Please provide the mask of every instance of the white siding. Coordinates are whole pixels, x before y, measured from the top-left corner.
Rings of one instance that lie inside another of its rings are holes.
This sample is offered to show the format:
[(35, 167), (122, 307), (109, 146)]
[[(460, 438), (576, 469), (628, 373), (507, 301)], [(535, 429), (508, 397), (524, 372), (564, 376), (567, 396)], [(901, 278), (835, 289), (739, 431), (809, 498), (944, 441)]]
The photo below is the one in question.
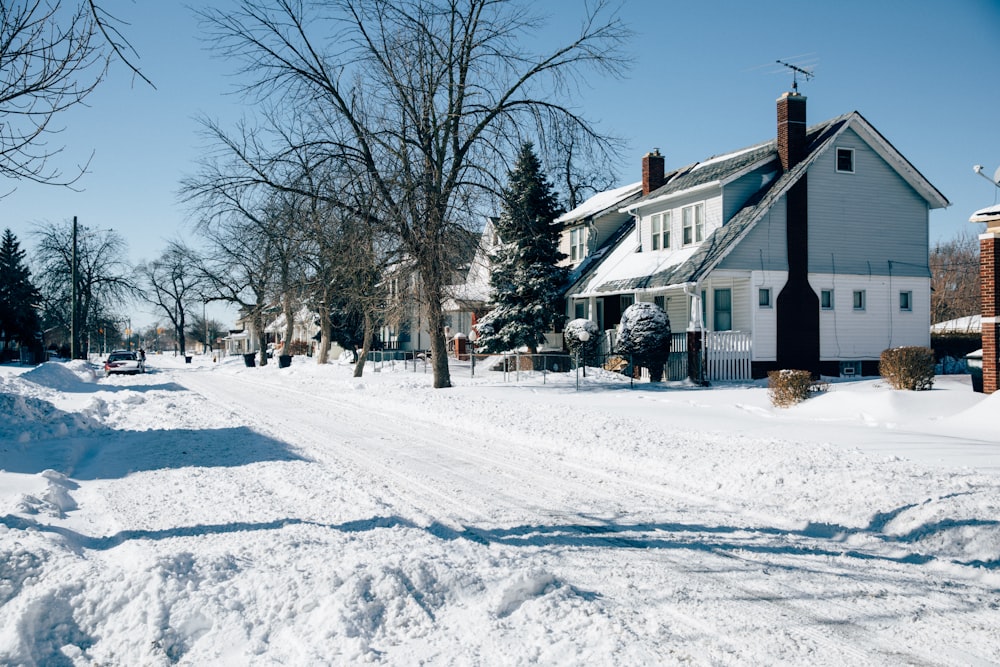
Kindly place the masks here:
[(747, 235), (719, 264), (719, 269), (747, 270), (787, 271), (786, 242), (786, 197), (780, 197), (771, 208), (756, 224)]
[[(750, 301), (752, 305), (753, 327), (753, 361), (776, 361), (777, 310), (776, 305), (777, 297), (787, 280), (787, 271), (756, 271), (751, 273), (750, 283), (751, 287)], [(771, 288), (771, 308), (760, 308), (757, 291), (761, 288)]]
[[(683, 233), (682, 208), (700, 203), (704, 205), (704, 223), (702, 239), (704, 241), (716, 229), (722, 226), (723, 203), (721, 195), (716, 188), (707, 192), (714, 192), (714, 196), (706, 196), (706, 192), (697, 193), (661, 203), (643, 210), (641, 214), (640, 230), (640, 240), (643, 252), (671, 252), (682, 249)], [(652, 226), (651, 219), (652, 215), (661, 213), (671, 211), (670, 249), (665, 251), (661, 249), (652, 251)]]
[(750, 281), (745, 273), (735, 274), (728, 274), (724, 272), (714, 272), (711, 279), (702, 284), (706, 299), (706, 329), (715, 330), (716, 326), (713, 320), (715, 307), (714, 298), (714, 289), (730, 289), (732, 298), (732, 331), (752, 331), (753, 323), (752, 306), (748, 299), (750, 288)]
[[(808, 170), (809, 226), (809, 271), (817, 273), (829, 273), (928, 276), (928, 207), (926, 201), (853, 131), (849, 130), (841, 135), (825, 154), (818, 157)], [(836, 148), (848, 148), (854, 150), (854, 173), (836, 172)]]
[[(885, 349), (909, 345), (930, 346), (929, 319), (930, 297), (929, 278), (813, 274), (808, 279), (818, 295), (823, 289), (834, 289), (834, 309), (820, 311), (821, 350), (821, 360), (875, 360)], [(899, 307), (899, 291), (911, 291), (913, 303), (911, 311), (901, 311)], [(857, 289), (865, 292), (865, 310), (853, 309), (853, 294)]]

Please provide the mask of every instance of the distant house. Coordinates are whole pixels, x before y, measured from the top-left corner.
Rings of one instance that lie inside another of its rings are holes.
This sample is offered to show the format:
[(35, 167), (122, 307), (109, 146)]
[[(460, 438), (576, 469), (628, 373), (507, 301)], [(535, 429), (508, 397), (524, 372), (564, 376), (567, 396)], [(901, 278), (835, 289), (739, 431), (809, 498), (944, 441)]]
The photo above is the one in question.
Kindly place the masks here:
[(464, 277), (464, 281), (447, 287), (448, 297), (442, 306), (447, 324), (448, 339), (460, 334), (466, 336), (472, 332), (473, 326), (490, 309), (489, 302), (491, 286), (492, 256), (501, 242), (496, 231), (494, 218), (487, 218), (474, 253)]
[[(442, 304), (446, 339), (450, 340), (458, 332), (468, 333), (473, 314), (480, 315), (488, 293), (489, 279), (488, 256), (496, 240), (491, 220), (487, 219), (481, 231), (455, 230), (450, 239), (454, 265), (447, 269), (446, 301)], [(420, 282), (411, 261), (404, 257), (385, 272), (388, 289), (387, 318), (378, 332), (380, 346), (385, 350), (422, 351), (429, 349), (431, 338), (426, 313), (426, 303)]]
[(928, 345), (930, 320), (929, 210), (947, 206), (949, 201), (857, 111), (806, 127), (806, 97), (788, 92), (777, 100), (777, 138), (666, 172), (663, 157), (657, 150), (644, 156), (641, 195), (617, 209), (630, 219), (607, 237), (615, 241), (580, 268), (567, 292), (567, 315), (591, 318), (603, 329), (614, 330), (624, 309), (636, 300), (657, 302), (668, 311), (674, 331), (692, 332), (692, 345), (705, 345), (710, 362), (713, 354), (739, 357), (739, 371), (719, 371), (718, 378), (762, 377), (770, 369), (797, 368), (827, 375), (875, 373), (882, 350), (901, 345)]
[(972, 315), (933, 324), (931, 330), (931, 335), (958, 334), (980, 334), (982, 330), (982, 320), (981, 315)]

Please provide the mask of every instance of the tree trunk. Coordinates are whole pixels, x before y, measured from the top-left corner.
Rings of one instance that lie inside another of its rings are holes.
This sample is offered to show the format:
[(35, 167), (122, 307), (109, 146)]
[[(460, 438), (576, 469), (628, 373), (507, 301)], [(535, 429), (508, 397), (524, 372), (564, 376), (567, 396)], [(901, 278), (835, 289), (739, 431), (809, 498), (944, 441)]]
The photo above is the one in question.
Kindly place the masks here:
[(442, 302), (440, 290), (433, 290), (435, 294), (428, 294), (427, 315), (431, 350), (434, 388), (448, 388), (452, 386), (450, 379), (450, 372), (447, 353), (447, 344), (444, 332)]
[(321, 365), (328, 363), (329, 350), (330, 344), (330, 325), (329, 310), (324, 304), (318, 308), (320, 321), (320, 336), (319, 350), (317, 356), (317, 364)]
[(363, 335), (363, 343), (361, 352), (356, 361), (354, 372), (354, 377), (362, 377), (363, 371), (374, 335), (374, 321), (367, 312), (364, 316)]
[(294, 334), (294, 321), (292, 309), (292, 300), (290, 294), (285, 293), (283, 300), (283, 311), (285, 318), (285, 328), (283, 341), (282, 354), (287, 355), (291, 355), (291, 345)]
[(258, 313), (253, 317), (254, 327), (257, 333), (259, 352), (258, 350), (259, 362), (259, 366), (263, 367), (267, 365), (267, 348), (266, 334), (264, 330), (264, 320), (263, 313)]

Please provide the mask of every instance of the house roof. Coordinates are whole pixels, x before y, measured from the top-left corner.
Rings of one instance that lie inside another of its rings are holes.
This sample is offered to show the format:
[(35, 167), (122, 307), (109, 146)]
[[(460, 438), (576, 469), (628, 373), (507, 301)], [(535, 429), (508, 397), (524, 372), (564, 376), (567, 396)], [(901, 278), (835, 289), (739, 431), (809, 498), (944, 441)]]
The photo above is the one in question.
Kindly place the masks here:
[[(764, 184), (731, 219), (715, 230), (698, 246), (672, 253), (638, 253), (638, 240), (634, 234), (619, 237), (624, 248), (617, 247), (606, 254), (603, 260), (590, 263), (569, 288), (567, 294), (578, 296), (655, 288), (695, 282), (715, 268), (718, 264), (806, 171), (810, 165), (830, 148), (838, 136), (848, 129), (854, 130), (881, 156), (934, 208), (946, 207), (949, 201), (932, 185), (856, 111), (813, 125), (807, 131), (807, 154), (796, 166)], [(663, 186), (622, 209), (633, 213), (641, 209), (702, 188), (724, 185), (754, 169), (773, 163), (779, 172), (776, 140), (771, 140), (684, 167), (670, 174)]]
[(981, 320), (981, 315), (971, 315), (963, 317), (933, 324), (930, 328), (931, 334), (962, 333), (981, 333), (982, 329)]

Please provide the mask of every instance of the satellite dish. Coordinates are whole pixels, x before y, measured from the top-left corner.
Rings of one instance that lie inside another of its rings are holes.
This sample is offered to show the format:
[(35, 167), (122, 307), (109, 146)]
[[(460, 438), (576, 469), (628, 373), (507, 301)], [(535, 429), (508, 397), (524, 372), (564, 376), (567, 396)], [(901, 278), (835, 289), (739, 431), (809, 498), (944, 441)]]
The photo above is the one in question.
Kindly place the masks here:
[(978, 164), (973, 166), (973, 169), (975, 173), (981, 176), (985, 179), (990, 180), (995, 186), (1000, 187), (1000, 166), (994, 172), (991, 180), (983, 171), (984, 167)]

